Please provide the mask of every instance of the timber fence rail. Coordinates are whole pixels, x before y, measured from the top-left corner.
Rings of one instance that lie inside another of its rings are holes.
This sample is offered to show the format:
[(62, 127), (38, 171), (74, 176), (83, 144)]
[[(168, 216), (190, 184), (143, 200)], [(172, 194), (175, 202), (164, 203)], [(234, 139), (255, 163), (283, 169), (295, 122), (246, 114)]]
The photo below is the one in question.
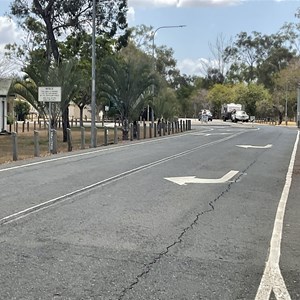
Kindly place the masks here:
[[(76, 126), (67, 130), (67, 142), (63, 142), (63, 133), (61, 128), (51, 130), (49, 143), (49, 132), (47, 126), (42, 122), (38, 122), (27, 125), (27, 122), (23, 122), (15, 127), (16, 131), (13, 131), (7, 134), (0, 135), (0, 164), (20, 160), (36, 157), (51, 155), (64, 152), (68, 152), (90, 148), (91, 134), (90, 127), (82, 127)], [(129, 124), (128, 133), (128, 141), (147, 139), (155, 138), (183, 132), (191, 130), (191, 120), (182, 120), (174, 122), (168, 122), (152, 123), (140, 122)], [(98, 126), (96, 129), (96, 146), (106, 146), (110, 144), (116, 144), (123, 142), (123, 129), (115, 123), (114, 127)]]

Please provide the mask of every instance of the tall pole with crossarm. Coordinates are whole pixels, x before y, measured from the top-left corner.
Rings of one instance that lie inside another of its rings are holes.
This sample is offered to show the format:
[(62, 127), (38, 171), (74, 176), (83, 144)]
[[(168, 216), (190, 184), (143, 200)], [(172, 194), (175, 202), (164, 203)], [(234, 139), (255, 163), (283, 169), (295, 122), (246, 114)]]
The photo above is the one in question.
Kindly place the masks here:
[[(153, 73), (155, 70), (155, 36), (158, 30), (162, 29), (175, 28), (182, 28), (187, 26), (185, 25), (171, 25), (169, 26), (163, 26), (159, 27), (153, 32), (152, 39), (152, 61)], [(153, 99), (154, 97), (154, 86), (153, 84), (152, 93)], [(149, 119), (149, 111), (148, 109), (148, 114), (147, 118)], [(152, 122), (153, 120), (153, 109), (152, 111)]]

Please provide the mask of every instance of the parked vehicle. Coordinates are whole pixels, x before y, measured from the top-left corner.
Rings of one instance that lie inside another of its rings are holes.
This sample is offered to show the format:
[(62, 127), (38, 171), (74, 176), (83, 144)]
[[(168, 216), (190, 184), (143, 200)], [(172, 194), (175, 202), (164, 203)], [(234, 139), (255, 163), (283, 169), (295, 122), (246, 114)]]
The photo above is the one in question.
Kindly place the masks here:
[(207, 110), (203, 109), (203, 111), (202, 109), (198, 116), (198, 120), (201, 121), (201, 120), (204, 121), (204, 118), (208, 120), (206, 121), (212, 121), (213, 117), (211, 112), (209, 111), (211, 110)]
[(228, 120), (232, 120), (232, 114), (236, 113), (237, 111), (241, 111), (242, 109), (242, 105), (240, 104), (231, 103), (227, 104), (223, 104), (221, 110), (221, 117), (225, 123)]
[(233, 114), (232, 115), (232, 121), (235, 122), (241, 121), (244, 122), (248, 122), (249, 120), (249, 115), (244, 111), (238, 111)]

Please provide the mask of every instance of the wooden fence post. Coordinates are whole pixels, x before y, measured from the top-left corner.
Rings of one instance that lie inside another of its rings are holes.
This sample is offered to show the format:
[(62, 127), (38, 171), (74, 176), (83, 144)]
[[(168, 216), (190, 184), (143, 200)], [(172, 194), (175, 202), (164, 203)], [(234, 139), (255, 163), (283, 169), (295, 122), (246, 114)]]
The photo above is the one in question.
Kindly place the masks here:
[(67, 128), (67, 138), (68, 148), (68, 152), (71, 152), (72, 150), (72, 133), (70, 128)]
[(57, 131), (53, 129), (51, 130), (52, 138), (52, 148), (51, 153), (53, 154), (57, 154)]
[(141, 123), (137, 122), (137, 140), (140, 140), (140, 124)]
[(133, 123), (130, 123), (130, 141), (133, 141)]
[(152, 124), (149, 123), (149, 138), (152, 138)]
[(118, 134), (117, 136), (118, 132), (117, 124), (115, 124), (114, 129), (114, 144), (118, 144)]
[(81, 127), (81, 149), (85, 149), (85, 128), (83, 127)]
[(14, 132), (12, 133), (12, 137), (13, 153), (13, 161), (17, 161), (18, 159), (18, 149), (17, 134), (18, 133)]
[(146, 139), (146, 122), (144, 121), (143, 125), (144, 123), (144, 139)]
[(104, 145), (107, 146), (108, 144), (108, 128), (106, 127), (104, 127)]
[(35, 130), (34, 133), (34, 155), (35, 157), (39, 157), (40, 155), (39, 140), (39, 132)]

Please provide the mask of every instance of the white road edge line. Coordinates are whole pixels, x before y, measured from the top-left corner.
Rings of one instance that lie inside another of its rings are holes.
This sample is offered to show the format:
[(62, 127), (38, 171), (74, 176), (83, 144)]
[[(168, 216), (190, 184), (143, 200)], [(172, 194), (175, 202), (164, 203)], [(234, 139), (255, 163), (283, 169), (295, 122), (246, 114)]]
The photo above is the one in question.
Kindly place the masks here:
[(63, 157), (51, 157), (48, 159), (36, 162), (21, 164), (23, 165), (14, 166), (1, 169), (0, 168), (0, 173), (12, 170), (25, 168), (38, 165), (50, 163), (58, 161), (70, 159), (83, 156), (91, 155), (102, 152), (111, 151), (115, 151), (119, 149), (131, 147), (143, 144), (146, 144), (154, 142), (160, 142), (167, 139), (172, 139), (186, 136), (187, 135), (192, 135), (195, 133), (193, 132), (185, 132), (183, 133), (178, 134), (171, 136), (166, 136), (161, 139), (152, 139), (145, 141), (138, 141), (137, 143), (133, 143), (124, 145), (113, 145), (107, 148), (96, 149), (96, 150), (81, 153), (62, 156)]
[(123, 172), (111, 177), (98, 182), (92, 184), (77, 190), (70, 192), (66, 194), (49, 200), (21, 211), (15, 213), (0, 219), (0, 225), (4, 225), (20, 219), (25, 217), (31, 214), (42, 210), (53, 205), (58, 202), (62, 203), (64, 201), (73, 196), (91, 189), (100, 185), (108, 184), (108, 183), (112, 182), (129, 175), (163, 163), (171, 160), (194, 152), (202, 148), (216, 144), (228, 140), (237, 136), (245, 132), (238, 132), (229, 137), (227, 137), (198, 146), (192, 149), (181, 152), (177, 154), (172, 155), (142, 166)]
[(23, 165), (14, 166), (1, 169), (0, 168), (0, 173), (12, 170), (25, 168), (38, 165), (50, 163), (58, 161), (70, 159), (78, 157), (91, 155), (102, 152), (113, 151), (123, 148), (132, 147), (138, 145), (145, 144), (153, 142), (159, 142), (166, 139), (170, 139), (184, 136), (188, 133), (184, 134), (180, 134), (175, 136), (165, 137), (162, 139), (153, 139), (145, 141), (142, 141), (135, 143), (123, 145), (113, 145), (109, 147), (105, 148), (102, 148), (86, 152), (75, 154), (67, 155), (60, 157), (51, 157), (48, 159), (36, 162), (21, 164)]
[(281, 273), (279, 265), (281, 250), (281, 245), (283, 225), (285, 211), (291, 185), (292, 181), (292, 176), (295, 160), (299, 139), (299, 135), (300, 131), (298, 131), (296, 140), (294, 146), (288, 170), (286, 176), (286, 180), (279, 203), (277, 210), (273, 231), (272, 236), (270, 243), (269, 257), (256, 295), (255, 300), (269, 300), (272, 289), (274, 293), (277, 300), (291, 300), (290, 296)]

